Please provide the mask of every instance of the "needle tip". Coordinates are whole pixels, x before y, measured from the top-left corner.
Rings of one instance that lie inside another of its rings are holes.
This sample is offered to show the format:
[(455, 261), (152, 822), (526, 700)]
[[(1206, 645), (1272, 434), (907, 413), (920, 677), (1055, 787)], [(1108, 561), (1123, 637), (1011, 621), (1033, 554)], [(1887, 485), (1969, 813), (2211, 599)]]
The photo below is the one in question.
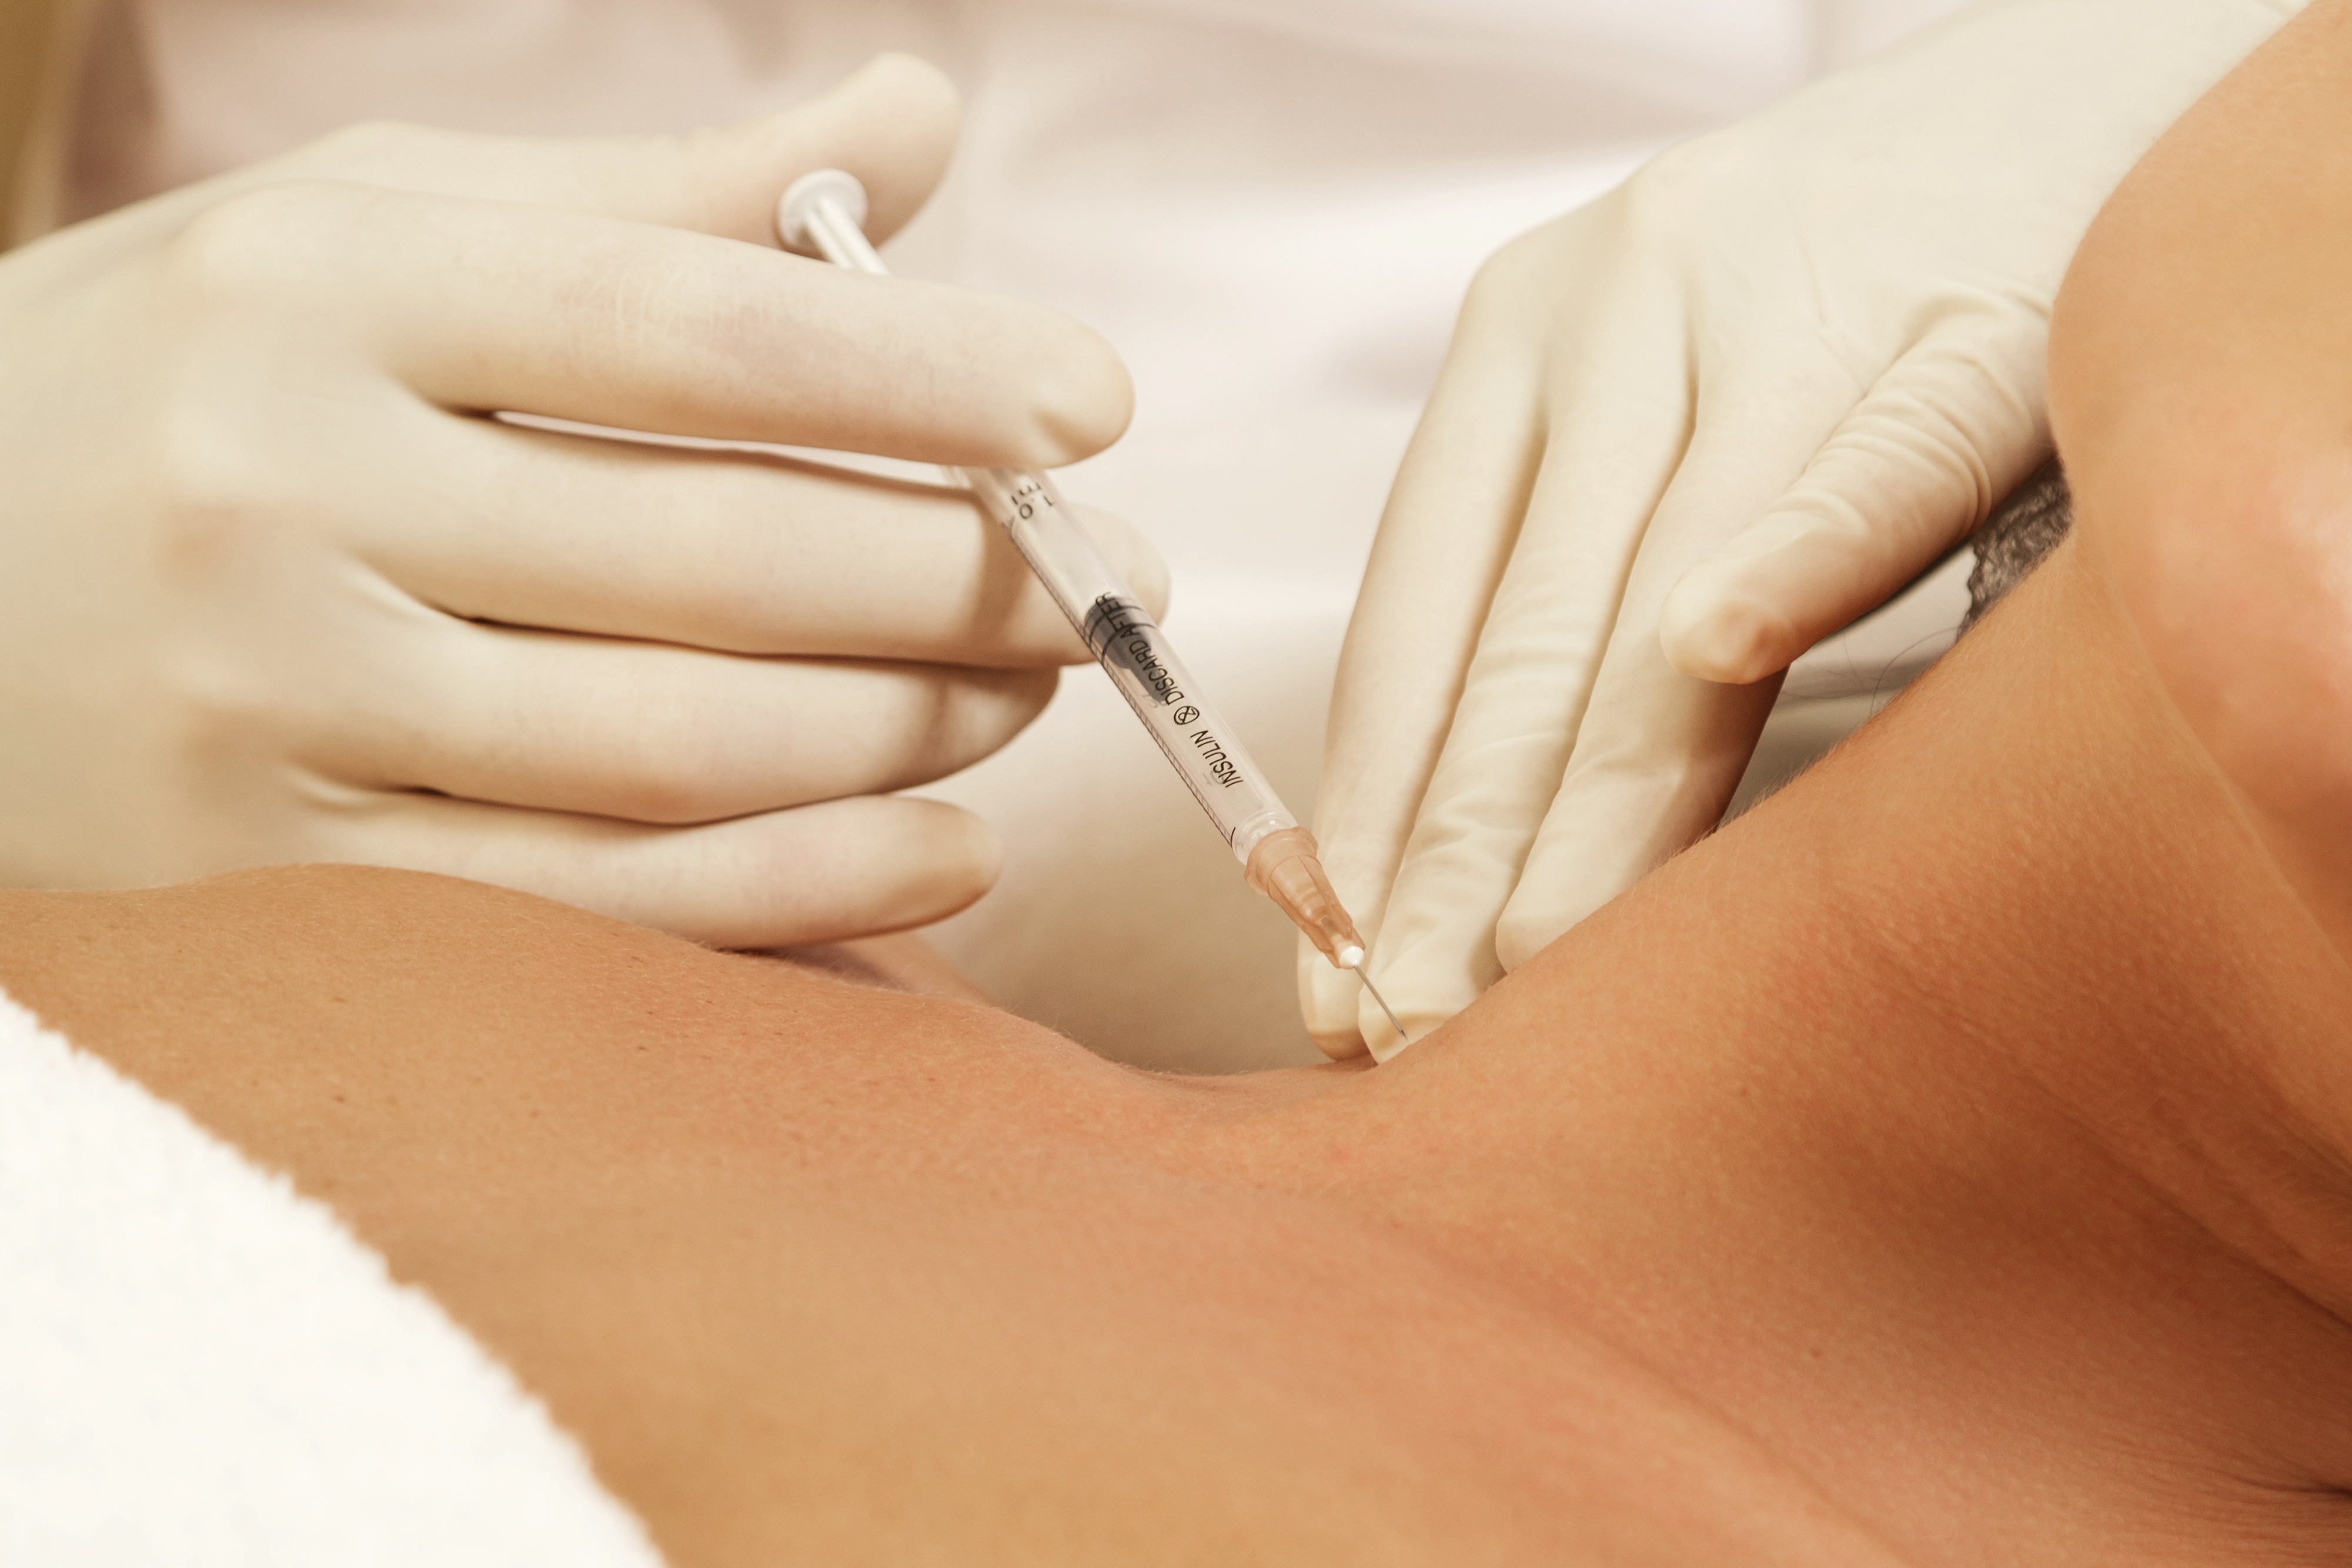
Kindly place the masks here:
[(1354, 972), (1367, 992), (1380, 1008), (1402, 1040), (1406, 1032), (1400, 1019), (1361, 967), (1357, 967)]

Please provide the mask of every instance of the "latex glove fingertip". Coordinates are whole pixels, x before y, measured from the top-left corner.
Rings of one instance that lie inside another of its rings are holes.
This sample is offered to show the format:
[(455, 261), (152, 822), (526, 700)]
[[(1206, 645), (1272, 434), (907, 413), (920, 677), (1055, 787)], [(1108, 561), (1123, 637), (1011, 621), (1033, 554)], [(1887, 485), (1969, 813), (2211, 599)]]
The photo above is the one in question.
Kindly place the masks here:
[(1353, 974), (1334, 968), (1310, 943), (1299, 943), (1297, 975), (1301, 1012), (1309, 1034), (1325, 1055), (1335, 1061), (1346, 1061), (1365, 1055), (1368, 1048), (1358, 1025), (1359, 1002), (1362, 988)]
[(1359, 1031), (1366, 1050), (1378, 1061), (1383, 1063), (1391, 1061), (1414, 1041), (1415, 1036), (1399, 1033), (1377, 1003), (1367, 994), (1360, 1001)]
[(1748, 685), (1782, 671), (1805, 650), (1800, 629), (1790, 616), (1754, 591), (1741, 565), (1708, 560), (1685, 574), (1669, 594), (1660, 612), (1660, 642), (1669, 663), (1683, 674), (1719, 684)]

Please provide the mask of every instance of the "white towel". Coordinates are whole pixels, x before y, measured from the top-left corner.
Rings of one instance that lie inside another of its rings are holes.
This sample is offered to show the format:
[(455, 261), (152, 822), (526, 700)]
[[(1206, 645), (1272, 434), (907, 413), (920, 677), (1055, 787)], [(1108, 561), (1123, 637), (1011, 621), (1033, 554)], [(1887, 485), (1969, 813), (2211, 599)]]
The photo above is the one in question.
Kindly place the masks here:
[(581, 1451), (513, 1378), (419, 1291), (393, 1282), (384, 1263), (331, 1213), (0, 995), (0, 1563), (64, 1568), (89, 1565), (656, 1565), (660, 1560), (637, 1521), (597, 1485)]

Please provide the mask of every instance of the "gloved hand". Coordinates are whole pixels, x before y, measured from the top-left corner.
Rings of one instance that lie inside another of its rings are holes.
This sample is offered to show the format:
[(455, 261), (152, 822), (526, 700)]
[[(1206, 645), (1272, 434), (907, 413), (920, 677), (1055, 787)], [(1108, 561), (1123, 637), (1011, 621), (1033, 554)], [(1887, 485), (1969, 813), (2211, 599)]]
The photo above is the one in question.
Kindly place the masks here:
[[(2291, 0), (1984, 0), (1942, 24), (1742, 123), (1668, 152), (1611, 196), (1511, 244), (1474, 284), (1443, 374), (1396, 481), (1342, 655), (1316, 823), (1328, 872), (1370, 940), (1370, 971), (1414, 1039), (1715, 824), (1742, 774), (1789, 662), (1903, 586), (1963, 536), (2048, 454), (2042, 363), (2050, 305), (2075, 245), (2105, 195), (2173, 119), (2299, 7)], [(1391, 1054), (1405, 1044), (1349, 977), (1301, 951), (1307, 1023), (1327, 1052)]]
[[(951, 465), (1055, 465), (1115, 440), (1130, 409), (1125, 369), (1094, 333), (1042, 308), (941, 286), (851, 276), (772, 248), (772, 203), (798, 173), (838, 164), (865, 181), (878, 238), (920, 205), (948, 159), (957, 122), (953, 89), (928, 66), (886, 57), (817, 103), (729, 131), (650, 141), (521, 141), (370, 126), (54, 235), (0, 261), (0, 879), (20, 885), (119, 887), (277, 861), (368, 862), (496, 881), (728, 946), (806, 943), (935, 920), (984, 892), (998, 861), (992, 832), (950, 806), (883, 797), (970, 764), (1017, 733), (1085, 651), (1005, 540), (964, 496), (746, 454), (597, 440), (483, 417), (505, 410), (652, 433), (852, 450)], [(1097, 518), (1106, 550), (1156, 606), (1165, 570), (1131, 529)]]

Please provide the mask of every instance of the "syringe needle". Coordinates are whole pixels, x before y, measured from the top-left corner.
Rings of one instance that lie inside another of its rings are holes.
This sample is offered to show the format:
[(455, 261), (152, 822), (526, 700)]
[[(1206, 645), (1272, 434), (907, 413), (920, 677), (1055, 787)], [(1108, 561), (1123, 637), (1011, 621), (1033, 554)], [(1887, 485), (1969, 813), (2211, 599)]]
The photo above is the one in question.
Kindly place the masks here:
[(1400, 1019), (1370, 978), (1364, 967), (1360, 962), (1354, 970), (1356, 977), (1387, 1018), (1400, 1038), (1404, 1037), (1406, 1032)]

